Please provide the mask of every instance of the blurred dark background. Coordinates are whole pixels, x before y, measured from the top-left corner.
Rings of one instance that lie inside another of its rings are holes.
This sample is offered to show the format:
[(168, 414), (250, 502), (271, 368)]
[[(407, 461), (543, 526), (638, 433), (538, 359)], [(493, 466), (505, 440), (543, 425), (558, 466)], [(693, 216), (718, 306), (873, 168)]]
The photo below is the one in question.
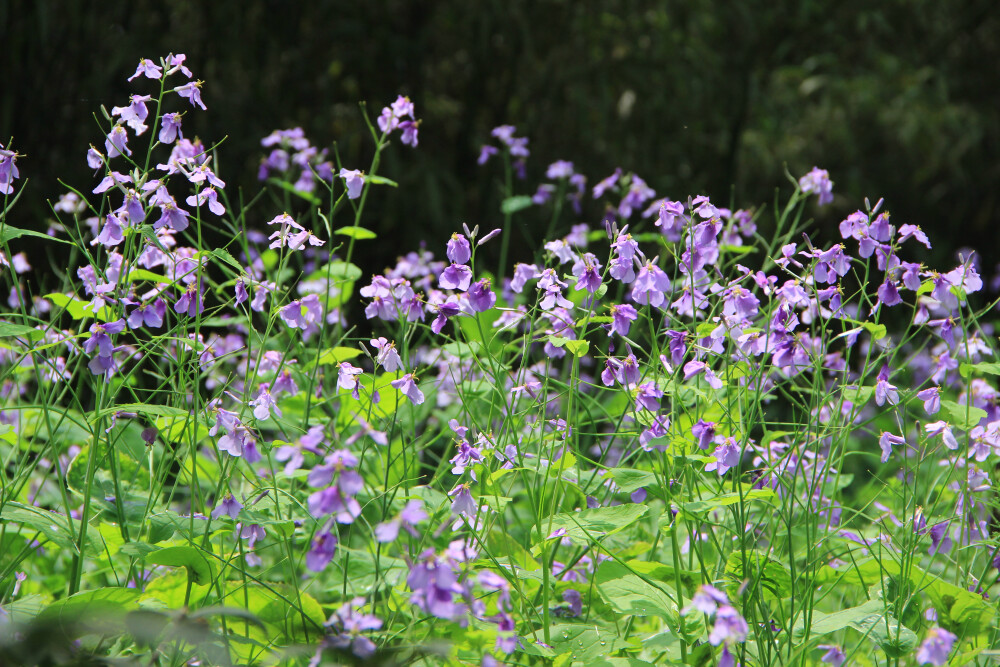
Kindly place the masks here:
[[(773, 203), (775, 186), (790, 190), (784, 170), (798, 177), (816, 164), (830, 171), (836, 196), (833, 206), (813, 211), (826, 241), (833, 241), (836, 223), (869, 198), (885, 197), (895, 222), (921, 224), (936, 245), (925, 259), (950, 267), (954, 250), (967, 245), (981, 250), (988, 275), (1000, 257), (1000, 13), (996, 0), (911, 0), (816, 2), (685, 0), (672, 1), (486, 0), (291, 2), (275, 0), (106, 1), (0, 0), (0, 134), (25, 155), (18, 164), (30, 183), (11, 223), (41, 229), (49, 215), (45, 201), (64, 192), (56, 178), (88, 190), (96, 183), (84, 160), (88, 144), (104, 145), (93, 115), (100, 106), (126, 105), (132, 86), (126, 82), (140, 58), (185, 52), (210, 111), (185, 116), (185, 133), (210, 143), (227, 137), (219, 156), (231, 199), (238, 188), (256, 191), (261, 138), (277, 128), (300, 126), (318, 147), (337, 142), (345, 165), (365, 168), (371, 157), (356, 103), (366, 100), (373, 116), (399, 93), (410, 95), (423, 122), (417, 151), (396, 144), (387, 151), (381, 172), (402, 185), (376, 191), (368, 223), (381, 237), (364, 245), (364, 271), (377, 270), (424, 239), (440, 254), (447, 236), (465, 221), (490, 229), (499, 223), (499, 163), (477, 168), (476, 158), (492, 127), (509, 122), (530, 139), (529, 178), (517, 188), (531, 195), (550, 161), (569, 159), (595, 183), (619, 166), (640, 174), (660, 195), (678, 199), (704, 192), (720, 203), (746, 207)], [(595, 223), (601, 216), (600, 204), (590, 201), (581, 219)], [(547, 219), (538, 211), (540, 236)]]

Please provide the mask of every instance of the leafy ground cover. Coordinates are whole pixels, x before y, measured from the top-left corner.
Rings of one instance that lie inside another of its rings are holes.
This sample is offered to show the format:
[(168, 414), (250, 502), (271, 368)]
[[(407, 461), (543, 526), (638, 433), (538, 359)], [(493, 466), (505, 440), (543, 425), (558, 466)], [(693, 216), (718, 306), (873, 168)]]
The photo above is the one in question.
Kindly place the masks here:
[[(366, 201), (395, 182), (378, 171), (383, 152), (418, 150), (420, 118), (403, 96), (366, 121), (373, 147), (368, 168), (341, 164), (337, 151), (313, 146), (300, 128), (276, 131), (261, 141), (260, 193), (229, 192), (217, 166), (225, 148), (187, 135), (192, 116), (202, 112), (201, 86), (179, 54), (139, 62), (128, 105), (100, 111), (105, 143), (86, 152), (95, 183), (67, 184), (44, 233), (16, 220), (20, 156), (9, 143), (0, 153), (2, 269), (8, 308), (0, 320), (0, 458), (0, 657), (14, 665), (106, 661), (147, 664), (803, 665), (988, 664), (997, 643), (994, 466), (1000, 427), (990, 308), (974, 255), (937, 269), (918, 261), (931, 242), (917, 226), (893, 221), (883, 203), (863, 200), (830, 239), (812, 230), (810, 212), (833, 198), (831, 177), (819, 168), (791, 182), (771, 205), (733, 211), (706, 197), (660, 198), (638, 175), (621, 170), (593, 184), (570, 161), (552, 161), (540, 186), (522, 184), (530, 143), (511, 126), (497, 127), (479, 157), (506, 194), (496, 219), (404, 251), (394, 266), (373, 274), (351, 262), (358, 243), (390, 243), (365, 215)], [(64, 245), (68, 264), (32, 268), (18, 248), (25, 244)], [(507, 259), (534, 248), (532, 263)]]

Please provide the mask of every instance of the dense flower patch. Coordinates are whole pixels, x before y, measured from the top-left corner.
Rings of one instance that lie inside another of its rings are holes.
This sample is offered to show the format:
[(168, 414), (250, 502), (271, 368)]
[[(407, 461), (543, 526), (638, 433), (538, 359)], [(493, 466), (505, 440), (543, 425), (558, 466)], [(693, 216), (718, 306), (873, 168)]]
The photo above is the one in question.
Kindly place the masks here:
[[(807, 213), (834, 200), (831, 177), (818, 167), (796, 181), (781, 207), (731, 210), (704, 196), (661, 199), (641, 177), (621, 169), (592, 185), (571, 161), (553, 161), (532, 195), (514, 193), (530, 166), (529, 142), (511, 126), (497, 127), (479, 155), (484, 169), (501, 162), (504, 199), (496, 224), (463, 225), (374, 275), (352, 263), (356, 245), (378, 237), (364, 224), (366, 200), (395, 183), (377, 172), (383, 151), (417, 149), (420, 121), (412, 102), (401, 96), (370, 122), (372, 161), (365, 170), (311, 144), (301, 128), (276, 131), (262, 140), (261, 195), (247, 202), (226, 190), (213, 147), (191, 137), (189, 116), (207, 108), (183, 54), (140, 63), (131, 79), (138, 93), (105, 115), (106, 141), (86, 153), (97, 184), (72, 190), (56, 201), (47, 233), (12, 226), (20, 156), (9, 147), (0, 149), (1, 259), (9, 309), (0, 322), (0, 457), (0, 631), (7, 660), (65, 660), (88, 654), (162, 664), (333, 664), (371, 658), (405, 664), (663, 665), (968, 664), (986, 660), (997, 641), (994, 458), (1000, 446), (1000, 395), (983, 281), (974, 255), (937, 270), (918, 261), (931, 242), (916, 225), (895, 223), (880, 200), (846, 217), (831, 240), (813, 231)], [(17, 246), (27, 241), (68, 245), (69, 267), (37, 275)], [(515, 217), (543, 221), (537, 238), (515, 238)], [(513, 244), (537, 245), (532, 262), (506, 262)]]

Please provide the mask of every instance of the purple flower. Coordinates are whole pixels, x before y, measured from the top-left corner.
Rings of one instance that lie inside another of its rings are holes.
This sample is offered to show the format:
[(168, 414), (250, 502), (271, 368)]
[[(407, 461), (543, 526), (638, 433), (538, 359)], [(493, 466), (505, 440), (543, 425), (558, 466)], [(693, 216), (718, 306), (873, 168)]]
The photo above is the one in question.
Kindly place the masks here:
[(899, 402), (899, 395), (896, 387), (888, 382), (889, 372), (888, 365), (883, 365), (877, 377), (874, 393), (876, 404), (880, 406), (887, 402), (891, 405), (897, 405)]
[(717, 608), (715, 623), (709, 635), (709, 641), (714, 647), (722, 643), (739, 642), (744, 641), (749, 630), (747, 623), (735, 608), (727, 604), (723, 604)]
[(337, 537), (328, 531), (323, 531), (316, 536), (306, 557), (306, 565), (309, 570), (315, 572), (320, 572), (327, 566), (334, 556), (338, 542)]
[(201, 98), (201, 81), (193, 81), (173, 89), (176, 92), (182, 97), (187, 99), (191, 102), (192, 106), (200, 106), (203, 110), (207, 109)]
[(131, 104), (127, 107), (112, 107), (112, 116), (119, 116), (137, 135), (141, 135), (147, 128), (144, 122), (148, 115), (148, 111), (144, 103), (152, 100), (149, 95), (131, 95)]
[(350, 390), (356, 392), (358, 387), (357, 377), (363, 373), (363, 369), (354, 366), (348, 362), (341, 362), (338, 367), (338, 372), (337, 391), (344, 389)]
[(197, 283), (191, 283), (176, 301), (174, 307), (175, 312), (179, 314), (186, 314), (190, 317), (195, 317), (204, 311), (203, 299)]
[(411, 373), (407, 373), (402, 377), (391, 382), (391, 386), (403, 393), (412, 403), (418, 405), (423, 403), (425, 399), (424, 395), (417, 386), (415, 376)]
[(162, 124), (160, 132), (158, 136), (159, 141), (164, 144), (172, 144), (178, 137), (183, 138), (181, 130), (182, 114), (178, 113), (167, 113), (162, 116)]
[(713, 422), (709, 422), (699, 419), (697, 423), (692, 426), (691, 431), (696, 440), (697, 446), (703, 450), (707, 450), (712, 443), (714, 439), (716, 431), (716, 424)]
[(819, 197), (819, 205), (824, 205), (829, 203), (833, 200), (832, 191), (833, 183), (830, 181), (828, 171), (815, 167), (808, 173), (799, 179), (799, 187), (804, 194), (816, 193)]
[(824, 655), (819, 659), (824, 663), (832, 665), (835, 667), (841, 667), (846, 660), (846, 657), (843, 651), (839, 646), (833, 645), (819, 645), (817, 648), (825, 651)]
[(128, 82), (140, 76), (144, 76), (150, 79), (159, 80), (162, 75), (162, 68), (152, 61), (144, 58), (140, 60), (134, 75), (128, 78)]
[(940, 436), (946, 447), (951, 450), (958, 450), (959, 444), (952, 431), (950, 424), (942, 420), (926, 424), (924, 428), (929, 436)]
[(217, 519), (223, 515), (227, 515), (234, 519), (238, 517), (239, 512), (243, 509), (243, 505), (236, 500), (232, 494), (228, 494), (211, 513), (212, 519)]
[(124, 239), (121, 221), (115, 214), (109, 213), (105, 219), (105, 223), (100, 232), (93, 243), (99, 243), (107, 247), (112, 247), (121, 243)]
[(905, 444), (905, 440), (902, 437), (883, 431), (879, 438), (879, 444), (882, 451), (881, 462), (886, 463), (889, 459), (892, 453), (892, 447), (895, 445), (901, 445)]
[(214, 187), (210, 186), (199, 191), (197, 194), (187, 197), (185, 201), (190, 206), (200, 207), (207, 202), (210, 211), (219, 217), (224, 214), (226, 210), (223, 204), (218, 201), (218, 194)]
[(635, 279), (631, 295), (635, 302), (641, 304), (648, 304), (658, 308), (666, 303), (666, 293), (671, 290), (671, 284), (669, 279), (662, 269), (647, 260), (645, 264), (640, 270), (638, 275)]
[(113, 158), (123, 154), (127, 155), (131, 155), (132, 151), (127, 146), (128, 135), (121, 123), (117, 123), (111, 130), (107, 136), (106, 141), (106, 150), (108, 158)]
[(727, 436), (722, 444), (718, 445), (714, 452), (715, 460), (706, 465), (705, 470), (710, 471), (715, 470), (720, 476), (725, 474), (728, 470), (739, 465), (741, 456), (739, 448), (733, 438)]
[(555, 180), (563, 178), (568, 178), (574, 174), (574, 166), (572, 162), (562, 160), (558, 160), (549, 165), (546, 174), (547, 179)]
[(684, 610), (684, 614), (692, 608), (706, 614), (710, 615), (715, 613), (720, 605), (729, 605), (729, 600), (725, 593), (710, 585), (700, 585), (692, 599), (690, 607)]
[(471, 258), (471, 247), (469, 241), (464, 235), (457, 233), (453, 233), (446, 247), (446, 255), (451, 262), (455, 264), (466, 264)]
[(491, 156), (495, 155), (499, 152), (498, 148), (491, 145), (483, 145), (477, 160), (477, 165), (484, 165), (488, 161)]
[(378, 351), (376, 358), (376, 363), (382, 366), (386, 372), (393, 373), (404, 368), (401, 358), (396, 350), (395, 343), (387, 341), (383, 336), (378, 338), (370, 340), (370, 345)]
[(537, 266), (532, 264), (517, 263), (514, 268), (514, 274), (510, 284), (511, 290), (517, 293), (521, 293), (527, 281), (538, 278), (541, 274)]
[(601, 266), (596, 256), (591, 253), (583, 253), (575, 263), (572, 268), (572, 273), (577, 279), (576, 288), (586, 290), (592, 294), (596, 293), (602, 282), (600, 271)]
[(949, 655), (957, 638), (956, 635), (942, 628), (935, 626), (929, 630), (925, 639), (921, 644), (917, 652), (916, 657), (920, 664), (929, 664), (940, 666), (947, 664)]
[(639, 386), (636, 395), (636, 410), (644, 409), (655, 412), (660, 409), (660, 400), (663, 396), (663, 392), (654, 382), (650, 381)]
[(495, 294), (490, 288), (491, 282), (489, 278), (485, 278), (472, 285), (468, 292), (469, 303), (472, 309), (476, 312), (483, 312), (490, 309), (495, 305), (497, 298)]
[(427, 512), (423, 510), (422, 503), (419, 499), (409, 500), (398, 517), (390, 521), (378, 525), (374, 531), (377, 542), (386, 543), (394, 541), (397, 537), (401, 526), (406, 528), (413, 537), (419, 537), (419, 533), (415, 530), (415, 526), (428, 518)]
[(624, 337), (628, 336), (630, 329), (631, 323), (637, 319), (637, 312), (633, 306), (626, 304), (613, 304), (610, 308), (612, 319), (612, 325), (609, 334), (616, 333)]
[(143, 304), (131, 312), (127, 320), (130, 328), (136, 329), (144, 325), (151, 328), (158, 328), (163, 325), (164, 318), (166, 313), (166, 303), (160, 298), (156, 298), (153, 302)]
[(344, 180), (349, 199), (356, 199), (360, 197), (365, 180), (363, 173), (359, 170), (350, 170), (342, 167), (338, 175)]
[[(338, 634), (324, 638), (323, 644), (334, 648), (343, 649), (349, 648), (354, 655), (362, 659), (367, 659), (374, 655), (376, 646), (371, 640), (359, 633), (371, 630), (376, 630), (382, 627), (383, 621), (374, 615), (364, 614), (359, 611), (364, 605), (364, 598), (356, 598), (340, 607), (329, 619), (325, 625), (334, 629)], [(317, 654), (318, 659), (322, 650), (322, 645)], [(319, 659), (314, 662), (319, 665)]]
[(451, 263), (440, 275), (438, 279), (438, 284), (442, 289), (457, 290), (465, 291), (469, 289), (473, 275), (472, 271), (467, 265)]

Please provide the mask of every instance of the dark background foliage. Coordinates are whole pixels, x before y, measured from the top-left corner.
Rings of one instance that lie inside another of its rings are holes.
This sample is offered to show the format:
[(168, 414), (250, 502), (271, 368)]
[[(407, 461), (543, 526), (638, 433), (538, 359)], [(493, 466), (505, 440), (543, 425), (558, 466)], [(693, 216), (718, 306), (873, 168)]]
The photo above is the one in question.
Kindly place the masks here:
[[(595, 183), (619, 165), (640, 175), (661, 195), (677, 199), (704, 192), (719, 202), (752, 207), (773, 201), (775, 186), (788, 187), (783, 171), (799, 176), (816, 164), (831, 171), (837, 197), (832, 207), (816, 212), (820, 238), (833, 241), (836, 222), (871, 198), (885, 197), (896, 223), (920, 223), (935, 242), (932, 261), (947, 263), (960, 246), (976, 246), (991, 269), (1000, 245), (1000, 11), (995, 0), (918, 0), (799, 2), (694, 0), (585, 2), (569, 0), (290, 2), (278, 0), (102, 1), (0, 0), (0, 133), (22, 153), (21, 172), (31, 181), (12, 223), (40, 228), (49, 214), (45, 200), (63, 192), (57, 177), (88, 191), (95, 181), (84, 160), (88, 144), (104, 145), (93, 115), (100, 106), (125, 105), (132, 89), (126, 81), (140, 58), (183, 52), (203, 87), (209, 112), (188, 114), (184, 130), (210, 143), (226, 137), (218, 160), (232, 199), (238, 187), (254, 193), (261, 138), (276, 128), (300, 126), (317, 146), (336, 143), (345, 165), (363, 168), (371, 157), (356, 103), (366, 101), (373, 116), (399, 92), (411, 96), (423, 121), (418, 151), (396, 145), (387, 152), (383, 170), (402, 186), (377, 192), (368, 224), (379, 232), (381, 241), (366, 244), (365, 270), (379, 269), (424, 238), (437, 250), (462, 221), (491, 228), (500, 222), (497, 165), (480, 169), (474, 162), (493, 125), (510, 122), (531, 139), (529, 178), (520, 191), (531, 194), (549, 162), (568, 158)], [(601, 219), (597, 203), (584, 212), (584, 221)], [(258, 225), (279, 211), (256, 211)]]

